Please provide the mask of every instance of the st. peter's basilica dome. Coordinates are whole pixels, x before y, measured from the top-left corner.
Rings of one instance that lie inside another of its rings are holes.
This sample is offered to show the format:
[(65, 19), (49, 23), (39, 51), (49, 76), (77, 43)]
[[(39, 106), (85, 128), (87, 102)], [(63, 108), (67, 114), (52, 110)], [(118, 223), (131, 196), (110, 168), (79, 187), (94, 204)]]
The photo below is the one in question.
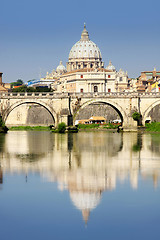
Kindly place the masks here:
[(102, 56), (100, 50), (96, 44), (89, 39), (89, 35), (87, 29), (86, 31), (86, 26), (84, 23), (84, 28), (81, 35), (81, 39), (75, 44), (73, 46), (70, 51), (69, 56), (69, 60), (67, 64), (67, 71), (70, 71), (78, 69), (89, 68), (100, 68), (104, 66), (104, 65), (102, 61)]
[(101, 53), (97, 45), (89, 39), (89, 35), (87, 29), (86, 31), (86, 27), (84, 24), (84, 30), (82, 31), (81, 38), (72, 48), (69, 54), (69, 59), (78, 58), (97, 58), (102, 59)]

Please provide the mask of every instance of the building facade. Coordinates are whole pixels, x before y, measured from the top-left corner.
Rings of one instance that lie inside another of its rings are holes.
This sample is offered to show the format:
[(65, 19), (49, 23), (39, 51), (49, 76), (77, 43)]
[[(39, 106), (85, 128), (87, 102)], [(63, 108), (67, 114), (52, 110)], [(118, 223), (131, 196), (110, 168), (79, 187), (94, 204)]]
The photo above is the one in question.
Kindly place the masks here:
[(143, 92), (159, 92), (160, 90), (160, 71), (156, 71), (156, 69), (155, 67), (153, 71), (145, 71), (141, 72), (141, 76), (139, 77), (137, 91), (139, 91), (139, 89)]

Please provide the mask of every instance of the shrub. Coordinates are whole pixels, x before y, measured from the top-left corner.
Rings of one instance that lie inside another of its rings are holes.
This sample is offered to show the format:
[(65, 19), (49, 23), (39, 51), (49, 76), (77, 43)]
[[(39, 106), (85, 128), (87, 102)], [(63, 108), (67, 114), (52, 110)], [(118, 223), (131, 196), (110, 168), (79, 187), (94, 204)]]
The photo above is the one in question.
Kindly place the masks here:
[(62, 122), (58, 124), (58, 132), (60, 133), (64, 133), (66, 129), (66, 124), (63, 122)]
[(139, 121), (141, 116), (141, 114), (137, 112), (134, 112), (132, 115), (132, 116), (135, 121)]
[(5, 125), (5, 123), (3, 121), (1, 115), (0, 117), (0, 133), (7, 133), (8, 129)]
[(5, 123), (3, 121), (1, 115), (0, 117), (0, 127), (5, 127)]

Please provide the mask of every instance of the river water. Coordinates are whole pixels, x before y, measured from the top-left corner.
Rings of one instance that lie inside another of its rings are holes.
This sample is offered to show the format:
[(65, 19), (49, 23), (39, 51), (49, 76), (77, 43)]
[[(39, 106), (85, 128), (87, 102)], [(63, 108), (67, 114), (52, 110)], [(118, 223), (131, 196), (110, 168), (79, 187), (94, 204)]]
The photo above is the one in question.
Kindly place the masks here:
[(2, 240), (48, 240), (52, 239), (59, 240), (67, 239), (71, 240), (88, 239), (111, 240), (160, 239), (160, 134), (119, 133), (105, 132), (80, 132), (77, 134), (56, 134), (48, 132), (24, 131), (12, 131), (5, 135), (0, 135), (0, 236)]

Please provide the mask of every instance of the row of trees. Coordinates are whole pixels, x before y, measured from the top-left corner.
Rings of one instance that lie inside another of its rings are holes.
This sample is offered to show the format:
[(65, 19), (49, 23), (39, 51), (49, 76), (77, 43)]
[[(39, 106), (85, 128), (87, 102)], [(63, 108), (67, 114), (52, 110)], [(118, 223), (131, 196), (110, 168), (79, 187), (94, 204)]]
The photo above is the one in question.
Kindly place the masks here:
[(15, 82), (11, 82), (11, 87), (18, 86), (20, 86), (24, 84), (23, 80), (19, 79)]
[[(54, 91), (50, 88), (46, 87), (40, 87), (40, 86), (35, 88), (31, 87), (27, 87), (26, 84), (25, 86), (23, 80), (19, 79), (15, 82), (12, 82), (11, 84), (12, 92), (50, 92)], [(30, 79), (28, 82), (31, 81)], [(13, 88), (16, 87), (18, 88)]]
[(34, 88), (32, 87), (28, 87), (25, 85), (20, 86), (22, 87), (14, 88), (13, 87), (12, 92), (51, 92), (54, 91), (50, 88), (46, 87), (38, 87)]

